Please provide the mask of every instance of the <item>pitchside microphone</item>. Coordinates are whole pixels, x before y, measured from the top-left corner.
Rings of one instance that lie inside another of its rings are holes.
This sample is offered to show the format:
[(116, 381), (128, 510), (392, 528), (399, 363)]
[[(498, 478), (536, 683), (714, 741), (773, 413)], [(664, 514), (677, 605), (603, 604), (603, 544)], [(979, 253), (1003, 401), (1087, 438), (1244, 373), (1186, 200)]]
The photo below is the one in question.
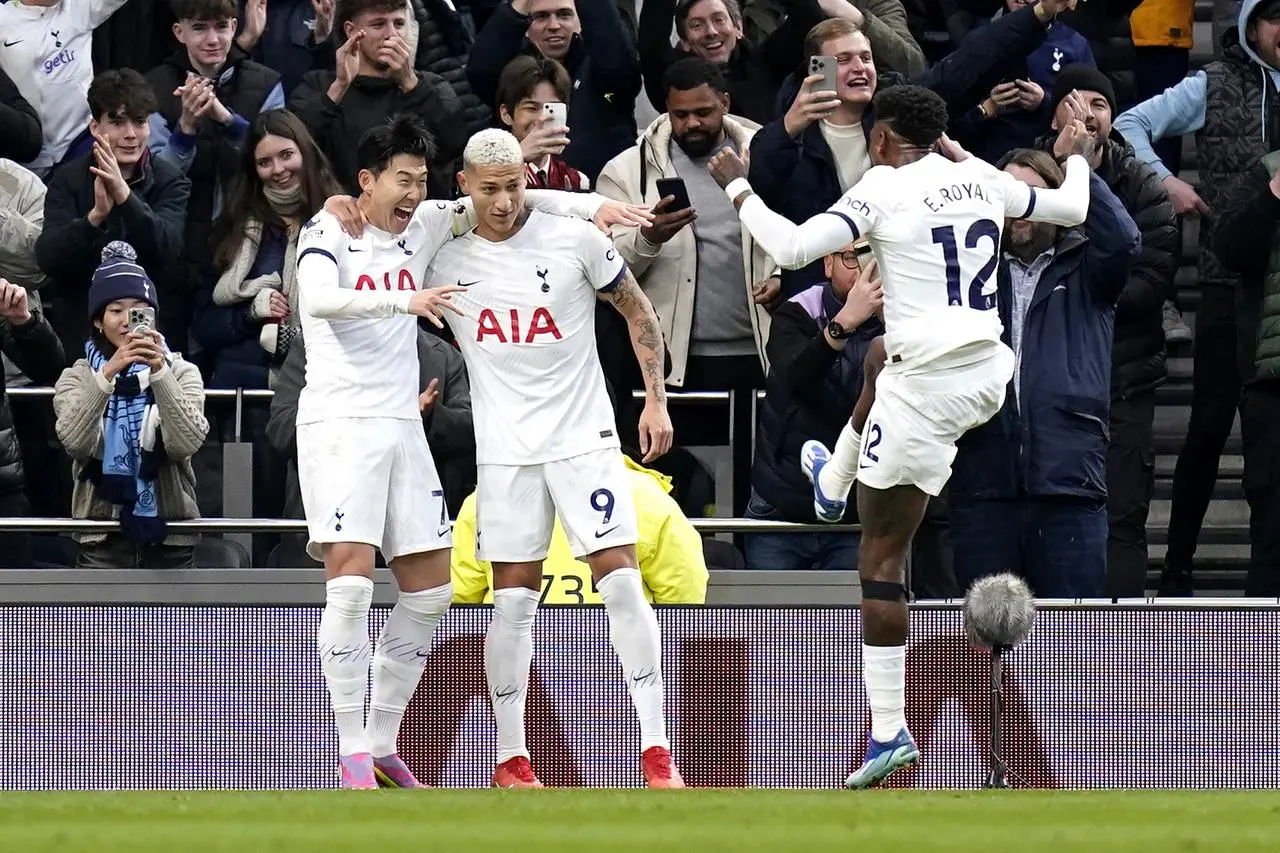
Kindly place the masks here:
[(967, 633), (972, 644), (991, 651), (990, 739), (991, 748), (988, 774), (984, 788), (1007, 788), (1007, 767), (1000, 754), (1002, 743), (1002, 655), (1024, 640), (1033, 628), (1036, 614), (1035, 601), (1029, 589), (1021, 579), (1009, 572), (980, 579), (971, 586), (965, 598), (963, 612)]

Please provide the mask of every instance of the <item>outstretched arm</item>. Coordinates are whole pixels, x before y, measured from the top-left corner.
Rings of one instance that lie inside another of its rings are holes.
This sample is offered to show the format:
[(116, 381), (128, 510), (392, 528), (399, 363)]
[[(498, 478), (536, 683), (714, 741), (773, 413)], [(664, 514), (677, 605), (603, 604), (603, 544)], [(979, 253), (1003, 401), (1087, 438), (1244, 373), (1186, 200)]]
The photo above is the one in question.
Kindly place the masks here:
[(731, 149), (724, 149), (709, 163), (709, 169), (717, 182), (724, 189), (738, 210), (740, 218), (758, 244), (784, 269), (800, 269), (869, 233), (879, 218), (877, 207), (870, 199), (874, 194), (871, 185), (880, 178), (873, 170), (829, 209), (798, 225), (771, 210), (760, 197), (755, 194), (746, 178), (749, 168), (749, 157), (745, 160)]
[(634, 350), (645, 382), (646, 402), (639, 424), (640, 450), (644, 454), (643, 461), (648, 462), (665, 454), (672, 447), (673, 429), (667, 410), (664, 379), (665, 349), (659, 321), (654, 308), (629, 269), (624, 269), (621, 277), (615, 286), (601, 293), (627, 321)]

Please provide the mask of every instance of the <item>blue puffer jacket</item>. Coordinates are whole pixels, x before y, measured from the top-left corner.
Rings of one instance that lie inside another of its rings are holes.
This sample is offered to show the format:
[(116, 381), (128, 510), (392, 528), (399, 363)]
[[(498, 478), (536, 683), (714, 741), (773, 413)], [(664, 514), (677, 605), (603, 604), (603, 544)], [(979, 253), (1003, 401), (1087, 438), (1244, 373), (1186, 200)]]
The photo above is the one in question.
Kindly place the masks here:
[[(1105, 498), (1115, 303), (1140, 252), (1141, 238), (1135, 223), (1101, 177), (1091, 175), (1089, 208), (1085, 226), (1061, 233), (1053, 258), (1039, 279), (1026, 316), (1020, 352), (1020, 398), (1011, 382), (1004, 407), (992, 421), (967, 433), (960, 441), (949, 488), (951, 500), (1015, 498), (1021, 495)], [(1011, 283), (1007, 260), (1000, 263), (998, 304), (1006, 343), (1010, 340)]]

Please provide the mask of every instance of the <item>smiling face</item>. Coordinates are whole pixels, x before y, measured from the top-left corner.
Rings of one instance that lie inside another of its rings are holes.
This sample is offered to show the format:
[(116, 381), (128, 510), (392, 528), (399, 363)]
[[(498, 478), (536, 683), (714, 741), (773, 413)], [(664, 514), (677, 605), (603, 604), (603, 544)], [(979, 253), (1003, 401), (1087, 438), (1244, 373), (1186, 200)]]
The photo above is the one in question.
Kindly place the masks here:
[(581, 23), (573, 0), (533, 0), (527, 37), (543, 55), (551, 59), (562, 61), (567, 55), (571, 46), (573, 36), (581, 32)]
[(303, 160), (296, 141), (283, 137), (268, 134), (259, 141), (254, 150), (254, 162), (257, 175), (262, 184), (283, 191), (292, 189), (300, 184)]
[(183, 20), (173, 26), (174, 37), (186, 48), (189, 60), (193, 68), (204, 76), (211, 76), (226, 63), (232, 41), (236, 31), (236, 20), (232, 18), (224, 20)]
[(684, 23), (681, 44), (684, 49), (715, 64), (724, 64), (728, 62), (743, 34), (741, 23), (735, 22), (723, 0), (700, 0), (690, 6)]
[(417, 207), (427, 195), (428, 165), (422, 157), (405, 154), (396, 154), (382, 171), (376, 174), (369, 170), (361, 170), (358, 177), (367, 211), (371, 224), (393, 234), (402, 233), (408, 226)]
[(823, 44), (822, 55), (835, 57), (838, 64), (838, 97), (845, 105), (854, 106), (869, 104), (874, 96), (877, 83), (877, 75), (870, 43), (864, 34), (857, 32), (831, 39)]

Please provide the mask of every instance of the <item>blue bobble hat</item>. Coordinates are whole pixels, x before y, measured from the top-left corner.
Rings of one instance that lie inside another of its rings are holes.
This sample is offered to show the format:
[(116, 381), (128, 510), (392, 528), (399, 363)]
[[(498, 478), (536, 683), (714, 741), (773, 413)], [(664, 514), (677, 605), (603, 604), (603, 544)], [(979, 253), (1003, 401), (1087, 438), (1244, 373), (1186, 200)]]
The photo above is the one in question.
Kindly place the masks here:
[(112, 241), (102, 250), (102, 262), (94, 272), (88, 295), (89, 317), (91, 321), (101, 316), (107, 305), (118, 300), (135, 299), (143, 301), (158, 310), (156, 287), (145, 271), (137, 262), (137, 251), (128, 243), (121, 241)]

